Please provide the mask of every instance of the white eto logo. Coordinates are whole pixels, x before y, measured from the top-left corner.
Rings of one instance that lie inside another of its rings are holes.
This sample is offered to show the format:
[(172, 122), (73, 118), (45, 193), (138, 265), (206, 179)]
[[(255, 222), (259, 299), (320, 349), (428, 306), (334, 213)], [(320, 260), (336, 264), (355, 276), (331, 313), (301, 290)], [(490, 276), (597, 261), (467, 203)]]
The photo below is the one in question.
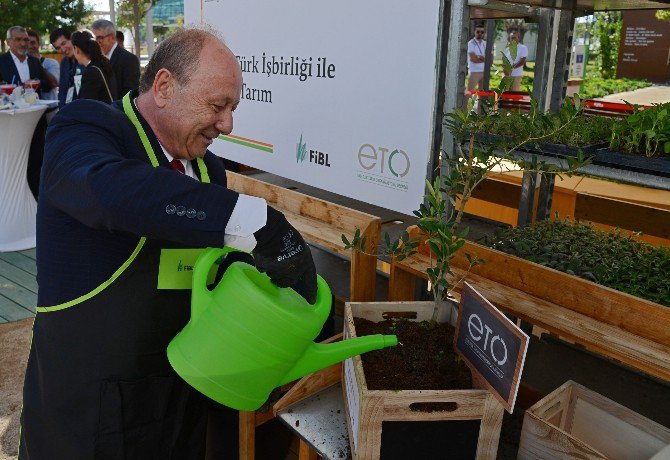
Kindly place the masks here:
[(403, 177), (409, 172), (410, 166), (410, 158), (403, 150), (399, 149), (394, 150), (386, 157), (390, 149), (383, 147), (375, 147), (370, 144), (364, 144), (359, 148), (358, 155), (358, 163), (366, 170), (371, 170), (377, 167), (380, 173), (385, 173), (385, 166), (396, 177)]
[(483, 339), (484, 340), (482, 349), (490, 355), (497, 364), (501, 366), (507, 362), (508, 358), (507, 346), (502, 338), (498, 334), (491, 337), (492, 329), (486, 324), (485, 324), (477, 314), (471, 314), (468, 320), (468, 329), (470, 336), (475, 342), (479, 342)]

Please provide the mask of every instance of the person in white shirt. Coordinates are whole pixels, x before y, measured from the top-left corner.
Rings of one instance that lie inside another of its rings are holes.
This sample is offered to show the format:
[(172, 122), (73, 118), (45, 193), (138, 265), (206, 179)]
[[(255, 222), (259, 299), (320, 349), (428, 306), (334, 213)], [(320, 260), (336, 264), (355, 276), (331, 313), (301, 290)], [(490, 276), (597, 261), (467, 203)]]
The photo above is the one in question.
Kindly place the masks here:
[(485, 61), (486, 41), (483, 39), (485, 30), (482, 24), (475, 27), (475, 37), (471, 39), (468, 43), (467, 51), (468, 55), (468, 64), (469, 74), (467, 88), (465, 95), (466, 101), (470, 97), (475, 89), (482, 89), (481, 84), (483, 80)]
[(47, 58), (41, 55), (40, 52), (41, 41), (38, 33), (31, 29), (27, 29), (28, 39), (29, 37), (28, 48), (28, 54), (39, 60), (46, 72), (49, 79), (54, 87), (49, 92), (42, 92), (42, 99), (53, 100), (58, 100), (58, 94), (57, 89), (60, 76), (60, 65), (58, 61), (52, 58)]
[(511, 76), (513, 80), (511, 91), (520, 91), (521, 87), (521, 81), (524, 67), (528, 54), (528, 48), (519, 42), (520, 37), (518, 31), (514, 30), (509, 33), (509, 42), (517, 42), (517, 49), (516, 58), (512, 59), (509, 46), (505, 49), (504, 53), (507, 57), (512, 65), (511, 75), (505, 69), (504, 72), (505, 76)]

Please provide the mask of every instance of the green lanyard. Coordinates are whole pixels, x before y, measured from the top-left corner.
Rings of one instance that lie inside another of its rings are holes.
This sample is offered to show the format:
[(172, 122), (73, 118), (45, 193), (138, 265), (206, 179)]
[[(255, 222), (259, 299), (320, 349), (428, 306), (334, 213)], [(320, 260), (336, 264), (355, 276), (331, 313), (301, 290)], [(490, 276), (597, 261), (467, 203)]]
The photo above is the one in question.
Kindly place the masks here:
[[(131, 121), (135, 127), (141, 140), (143, 146), (153, 167), (157, 167), (159, 164), (150, 142), (132, 106), (129, 92), (122, 98), (124, 112)], [(207, 168), (202, 158), (198, 157), (196, 160), (200, 171), (201, 179), (203, 183), (210, 183), (210, 178), (208, 174)]]

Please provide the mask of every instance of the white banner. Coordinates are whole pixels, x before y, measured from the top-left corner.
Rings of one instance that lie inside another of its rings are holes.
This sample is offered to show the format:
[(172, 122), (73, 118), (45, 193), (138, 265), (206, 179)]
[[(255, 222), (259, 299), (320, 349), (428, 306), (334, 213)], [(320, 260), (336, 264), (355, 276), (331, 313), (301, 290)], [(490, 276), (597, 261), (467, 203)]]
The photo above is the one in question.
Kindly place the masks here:
[(243, 71), (244, 83), (241, 102), (235, 113), (234, 132), (229, 136), (222, 136), (210, 147), (217, 155), (313, 186), (387, 208), (410, 214), (422, 201), (429, 157), (436, 84), (436, 54), (439, 8), (438, 0), (410, 3), (398, 0), (341, 1), (337, 2), (262, 0), (185, 0), (185, 24), (207, 23), (219, 31), (238, 58)]

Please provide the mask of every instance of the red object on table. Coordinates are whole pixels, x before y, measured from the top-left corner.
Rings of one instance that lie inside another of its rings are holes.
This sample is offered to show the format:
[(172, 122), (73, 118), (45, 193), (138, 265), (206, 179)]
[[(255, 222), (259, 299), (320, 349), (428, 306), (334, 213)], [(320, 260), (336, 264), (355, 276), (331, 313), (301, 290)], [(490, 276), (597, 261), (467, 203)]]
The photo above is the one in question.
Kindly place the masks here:
[(26, 82), (26, 87), (36, 91), (39, 88), (40, 84), (39, 80), (30, 80)]
[(16, 87), (16, 85), (10, 84), (2, 84), (4, 85), (0, 85), (0, 90), (8, 95), (11, 95)]

